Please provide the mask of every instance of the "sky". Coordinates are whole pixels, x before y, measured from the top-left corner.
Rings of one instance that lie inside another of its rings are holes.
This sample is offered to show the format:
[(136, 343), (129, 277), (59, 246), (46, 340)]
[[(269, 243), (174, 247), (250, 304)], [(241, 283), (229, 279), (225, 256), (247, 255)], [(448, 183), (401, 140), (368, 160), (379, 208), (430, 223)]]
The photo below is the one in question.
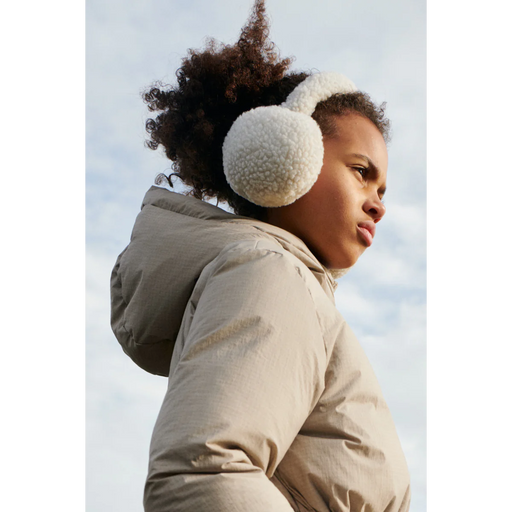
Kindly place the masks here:
[[(201, 47), (209, 36), (227, 44), (235, 42), (252, 6), (252, 0), (191, 1), (135, 0), (88, 0), (86, 7), (86, 309), (86, 512), (142, 511), (142, 493), (147, 467), (150, 437), (166, 388), (166, 379), (145, 373), (124, 355), (109, 327), (109, 278), (116, 259), (127, 243), (144, 194), (160, 172), (169, 172), (170, 162), (159, 152), (145, 148), (144, 121), (149, 116), (139, 94), (156, 80), (174, 84), (175, 72), (188, 49)], [(335, 304), (351, 326), (372, 363), (393, 416), (410, 469), (412, 485), (411, 512), (426, 511), (426, 55), (426, 4), (419, 0), (304, 1), (267, 0), (267, 8), (271, 21), (270, 36), (283, 56), (295, 56), (292, 70), (333, 71), (345, 74), (377, 102), (387, 102), (387, 113), (392, 123), (385, 216), (371, 249), (346, 276), (339, 280)]]

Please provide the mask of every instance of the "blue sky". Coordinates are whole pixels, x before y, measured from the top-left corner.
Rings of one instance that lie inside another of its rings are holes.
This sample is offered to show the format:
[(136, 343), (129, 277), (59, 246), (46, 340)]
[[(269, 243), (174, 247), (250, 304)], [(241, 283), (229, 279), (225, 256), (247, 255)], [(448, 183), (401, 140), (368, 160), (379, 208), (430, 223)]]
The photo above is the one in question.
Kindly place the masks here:
[[(144, 147), (146, 110), (139, 93), (156, 79), (173, 84), (174, 73), (187, 49), (200, 47), (208, 35), (228, 44), (235, 42), (251, 8), (252, 0), (199, 1), (93, 0), (87, 1), (87, 144), (86, 148), (87, 254), (87, 305), (86, 332), (87, 396), (87, 512), (140, 511), (151, 433), (166, 387), (166, 379), (144, 373), (125, 356), (109, 328), (109, 277), (116, 258), (127, 243), (144, 194), (158, 173), (168, 171), (170, 163), (165, 157)], [(340, 282), (336, 295), (337, 306), (353, 328), (374, 367), (394, 417), (410, 469), (413, 489), (412, 512), (426, 511), (426, 9), (425, 2), (412, 0), (343, 2), (330, 0), (320, 2), (267, 0), (267, 7), (271, 20), (271, 38), (284, 56), (295, 55), (293, 70), (337, 71), (345, 74), (378, 102), (387, 101), (393, 136), (389, 151), (387, 213), (372, 247)]]

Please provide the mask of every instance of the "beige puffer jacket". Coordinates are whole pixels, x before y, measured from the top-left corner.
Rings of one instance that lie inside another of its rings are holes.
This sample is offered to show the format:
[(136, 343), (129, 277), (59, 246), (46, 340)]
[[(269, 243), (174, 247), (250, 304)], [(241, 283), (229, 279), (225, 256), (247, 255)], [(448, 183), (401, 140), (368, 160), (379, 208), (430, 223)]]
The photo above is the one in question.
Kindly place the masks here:
[(275, 226), (230, 214), (210, 204), (155, 187), (147, 192), (128, 247), (119, 257), (112, 274), (112, 327), (125, 352), (141, 367), (156, 374), (169, 376), (168, 389), (153, 433), (144, 502), (146, 512), (269, 512), (312, 511), (407, 512), (410, 498), (408, 470), (391, 416), (370, 364), (356, 338), (334, 305), (334, 281), (301, 240)]

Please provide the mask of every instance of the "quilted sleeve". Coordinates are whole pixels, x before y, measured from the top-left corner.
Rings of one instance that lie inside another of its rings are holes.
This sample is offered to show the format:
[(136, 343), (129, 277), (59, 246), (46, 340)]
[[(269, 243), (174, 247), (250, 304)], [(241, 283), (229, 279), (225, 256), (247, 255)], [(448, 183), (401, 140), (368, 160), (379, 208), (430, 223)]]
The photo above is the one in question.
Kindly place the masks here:
[(152, 437), (149, 471), (145, 489), (144, 504), (146, 512), (224, 512), (229, 511), (288, 512), (294, 509), (270, 480), (277, 467), (322, 393), (327, 358), (321, 329), (309, 290), (301, 274), (307, 270), (286, 252), (272, 249), (259, 242), (243, 242), (228, 248), (204, 270), (198, 281), (188, 305), (177, 341), (169, 378), (169, 385)]

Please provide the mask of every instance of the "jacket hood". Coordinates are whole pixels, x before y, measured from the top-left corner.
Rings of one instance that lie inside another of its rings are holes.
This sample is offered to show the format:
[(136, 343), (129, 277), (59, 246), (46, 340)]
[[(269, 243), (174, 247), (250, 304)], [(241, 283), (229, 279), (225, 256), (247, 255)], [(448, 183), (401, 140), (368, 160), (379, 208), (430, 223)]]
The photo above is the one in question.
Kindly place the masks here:
[(145, 195), (141, 211), (137, 217), (132, 233), (130, 243), (117, 259), (111, 278), (111, 325), (114, 333), (126, 354), (139, 366), (150, 373), (167, 376), (175, 342), (186, 306), (196, 283), (205, 266), (215, 259), (226, 245), (242, 240), (266, 237), (275, 241), (305, 264), (315, 276), (328, 295), (334, 300), (335, 278), (339, 276), (340, 272), (330, 272), (321, 264), (302, 241), (291, 233), (272, 225), (249, 218), (234, 215), (206, 202), (153, 186)]

